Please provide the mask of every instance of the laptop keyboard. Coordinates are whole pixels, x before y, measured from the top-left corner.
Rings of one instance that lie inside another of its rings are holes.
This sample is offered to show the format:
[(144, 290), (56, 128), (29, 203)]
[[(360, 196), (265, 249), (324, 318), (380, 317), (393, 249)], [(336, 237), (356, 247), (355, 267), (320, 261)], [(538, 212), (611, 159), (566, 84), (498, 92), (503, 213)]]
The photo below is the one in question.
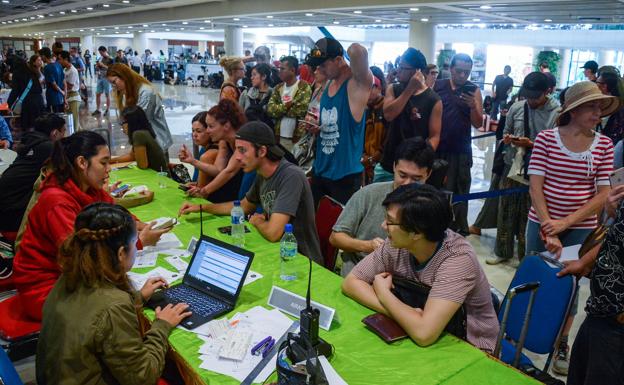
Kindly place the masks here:
[(177, 285), (167, 290), (165, 295), (169, 303), (178, 303), (182, 302), (188, 304), (190, 311), (197, 315), (204, 317), (209, 317), (216, 313), (226, 309), (226, 305), (220, 301), (215, 299), (185, 285)]

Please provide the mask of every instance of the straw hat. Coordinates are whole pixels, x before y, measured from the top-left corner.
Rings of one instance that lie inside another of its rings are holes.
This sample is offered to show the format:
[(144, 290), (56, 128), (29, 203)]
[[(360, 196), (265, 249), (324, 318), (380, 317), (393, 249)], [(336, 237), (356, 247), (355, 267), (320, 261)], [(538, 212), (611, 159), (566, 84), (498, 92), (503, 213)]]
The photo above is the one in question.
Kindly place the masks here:
[(596, 83), (589, 81), (583, 81), (575, 84), (567, 89), (565, 93), (565, 102), (557, 120), (559, 121), (564, 114), (576, 108), (585, 103), (597, 100), (601, 101), (601, 117), (607, 116), (612, 114), (620, 107), (620, 103), (617, 97), (613, 96), (603, 95)]

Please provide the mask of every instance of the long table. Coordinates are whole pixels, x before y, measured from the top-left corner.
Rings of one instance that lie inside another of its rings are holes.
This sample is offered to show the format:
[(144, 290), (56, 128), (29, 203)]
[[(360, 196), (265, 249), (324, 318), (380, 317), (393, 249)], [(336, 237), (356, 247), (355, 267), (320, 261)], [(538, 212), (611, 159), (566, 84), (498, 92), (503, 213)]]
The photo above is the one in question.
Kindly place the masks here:
[[(329, 362), (348, 384), (362, 385), (397, 384), (480, 384), (540, 384), (534, 380), (494, 359), (471, 345), (451, 335), (445, 334), (432, 346), (424, 348), (407, 339), (388, 345), (363, 326), (361, 319), (370, 314), (370, 310), (343, 295), (339, 289), (343, 278), (314, 263), (312, 275), (312, 299), (318, 302), (336, 309), (336, 317), (329, 331), (321, 330), (319, 335), (334, 346), (336, 352)], [(281, 281), (279, 277), (279, 244), (267, 241), (250, 225), (251, 233), (246, 234), (246, 248), (256, 253), (251, 269), (260, 273), (265, 277), (244, 287), (234, 311), (226, 316), (231, 317), (235, 312), (244, 311), (259, 305), (267, 306), (267, 299), (272, 286), (276, 285), (304, 296), (307, 288), (307, 279), (301, 278), (292, 282)], [(131, 185), (147, 185), (155, 194), (154, 200), (149, 204), (130, 209), (139, 219), (148, 220), (163, 216), (177, 216), (178, 209), (186, 199), (198, 203), (197, 199), (186, 198), (175, 182), (168, 179), (166, 188), (159, 188), (156, 173), (150, 170), (123, 169), (114, 172), (115, 178)], [(177, 328), (170, 335), (170, 342), (182, 355), (207, 383), (227, 385), (239, 383), (236, 379), (198, 368), (201, 363), (198, 351), (203, 342), (193, 333)], [(192, 236), (199, 237), (199, 214), (191, 214), (181, 218), (181, 223), (172, 230), (184, 244), (188, 244)], [(218, 232), (217, 227), (229, 225), (229, 217), (220, 217), (204, 214), (204, 234), (227, 242), (229, 237)], [(307, 277), (308, 265), (307, 259), (301, 257), (297, 262), (301, 275)], [(164, 259), (158, 258), (159, 266), (175, 271)], [(132, 270), (140, 273), (146, 272), (150, 268)]]

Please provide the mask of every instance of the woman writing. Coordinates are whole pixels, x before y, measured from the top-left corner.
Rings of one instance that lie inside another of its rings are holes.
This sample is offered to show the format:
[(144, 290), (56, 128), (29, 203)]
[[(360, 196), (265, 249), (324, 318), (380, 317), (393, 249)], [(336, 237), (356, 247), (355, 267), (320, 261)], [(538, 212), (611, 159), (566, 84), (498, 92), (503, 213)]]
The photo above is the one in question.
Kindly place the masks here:
[[(25, 315), (34, 320), (41, 320), (41, 312), (44, 301), (60, 274), (57, 256), (58, 248), (72, 231), (75, 219), (80, 211), (89, 204), (97, 202), (113, 203), (113, 200), (104, 188), (109, 178), (110, 167), (109, 163), (110, 155), (106, 141), (99, 134), (89, 131), (82, 131), (55, 142), (51, 158), (52, 173), (42, 182), (38, 199), (28, 214), (24, 233), (13, 263), (15, 284)], [(161, 234), (169, 230), (152, 230), (150, 225), (138, 223), (140, 245), (155, 245)]]
[(167, 124), (161, 98), (151, 85), (148, 80), (131, 70), (129, 66), (122, 64), (114, 64), (107, 70), (107, 78), (114, 88), (114, 97), (119, 110), (123, 110), (127, 107), (139, 106), (143, 109), (149, 121), (156, 136), (156, 140), (163, 150), (168, 159), (167, 151), (173, 142), (169, 128)]
[(120, 384), (156, 384), (163, 373), (168, 345), (168, 335), (180, 321), (191, 314), (187, 311), (188, 305), (181, 303), (156, 309), (156, 319), (149, 330), (142, 337), (137, 316), (137, 306), (148, 300), (156, 289), (168, 285), (162, 278), (150, 278), (139, 291), (133, 289), (126, 274), (135, 262), (137, 233), (134, 220), (128, 211), (122, 207), (105, 203), (95, 203), (88, 206), (76, 217), (75, 230), (60, 247), (59, 262), (62, 274), (47, 298), (43, 310), (43, 322), (38, 344), (36, 366), (37, 382), (41, 384), (56, 384), (70, 381), (76, 383)]
[[(541, 131), (536, 137), (529, 165), (531, 206), (529, 213), (526, 234), (526, 249), (528, 253), (539, 252), (547, 250), (559, 257), (563, 247), (581, 244), (593, 229), (597, 227), (597, 214), (603, 206), (610, 189), (609, 176), (613, 169), (613, 144), (609, 138), (594, 131), (601, 118), (612, 113), (619, 105), (617, 98), (602, 94), (594, 82), (584, 81), (571, 86), (565, 94), (565, 102), (556, 123), (558, 127)], [(570, 316), (564, 328), (562, 338), (555, 357), (553, 370), (561, 374), (567, 374), (567, 356), (568, 352), (567, 339), (577, 308), (573, 306)]]
[(219, 64), (225, 71), (227, 75), (221, 87), (219, 98), (219, 100), (228, 99), (238, 103), (241, 93), (240, 89), (238, 87), (238, 82), (245, 77), (245, 66), (241, 58), (235, 57), (223, 57), (219, 62)]
[(214, 203), (226, 202), (237, 199), (243, 175), (240, 165), (233, 156), (235, 148), (236, 131), (247, 121), (239, 105), (228, 99), (224, 99), (210, 109), (206, 116), (207, 131), (213, 143), (218, 143), (219, 148), (214, 165), (204, 163), (193, 158), (192, 154), (184, 147), (180, 154), (180, 160), (192, 165), (210, 177), (215, 179), (205, 186), (192, 188), (188, 191), (191, 196), (202, 196)]
[(123, 132), (127, 135), (131, 148), (130, 152), (124, 155), (112, 158), (111, 163), (129, 162), (136, 161), (139, 168), (144, 169), (149, 168), (156, 171), (168, 170), (168, 162), (162, 149), (156, 141), (156, 136), (148, 119), (145, 113), (141, 107), (135, 106), (126, 108), (122, 111), (121, 118), (121, 124)]

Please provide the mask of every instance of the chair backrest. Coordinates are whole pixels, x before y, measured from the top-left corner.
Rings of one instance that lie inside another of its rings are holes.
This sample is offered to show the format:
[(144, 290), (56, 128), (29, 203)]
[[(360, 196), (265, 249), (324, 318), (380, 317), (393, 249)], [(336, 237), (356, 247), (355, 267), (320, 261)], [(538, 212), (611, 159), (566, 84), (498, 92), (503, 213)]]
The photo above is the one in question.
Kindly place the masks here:
[(15, 369), (13, 364), (4, 350), (0, 348), (0, 384), (9, 385), (24, 385)]
[[(540, 354), (547, 354), (552, 353), (567, 318), (576, 289), (576, 279), (570, 275), (560, 278), (555, 275), (563, 268), (559, 262), (542, 256), (531, 255), (524, 257), (516, 272), (508, 290), (521, 284), (538, 281), (540, 285), (536, 292), (531, 315), (529, 320), (528, 331), (524, 346), (527, 350)], [(516, 295), (511, 302), (505, 334), (514, 341), (519, 341), (529, 299), (530, 290)], [(507, 302), (507, 295), (499, 313), (499, 321), (501, 321)]]
[(343, 209), (343, 205), (332, 198), (328, 196), (324, 196), (320, 199), (316, 214), (316, 226), (325, 267), (332, 271), (334, 269), (336, 260), (337, 250), (329, 241), (332, 229)]

